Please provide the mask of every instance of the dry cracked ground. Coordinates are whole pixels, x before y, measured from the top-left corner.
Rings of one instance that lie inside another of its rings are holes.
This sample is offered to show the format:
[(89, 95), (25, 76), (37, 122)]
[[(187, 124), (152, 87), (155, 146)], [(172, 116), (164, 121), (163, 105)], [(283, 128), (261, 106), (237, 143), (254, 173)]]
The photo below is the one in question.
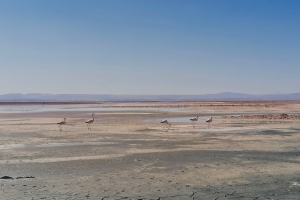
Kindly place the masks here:
[[(86, 105), (87, 109), (81, 104), (82, 109), (69, 108), (53, 110), (31, 110), (27, 104), (21, 111), (14, 111), (12, 106), (12, 112), (3, 111), (0, 115), (0, 186), (0, 199), (10, 200), (15, 199), (60, 199), (103, 199), (107, 200), (118, 199), (175, 199), (184, 200), (209, 199), (213, 200), (236, 199), (300, 199), (300, 122), (298, 118), (269, 119), (260, 117), (267, 114), (278, 115), (285, 114), (293, 116), (300, 114), (300, 102), (191, 102), (157, 103), (119, 103)], [(95, 112), (95, 121), (88, 131), (85, 121), (89, 119)], [(161, 119), (168, 119), (172, 125), (169, 129), (163, 129)], [(60, 132), (57, 123), (65, 117), (67, 122)], [(200, 120), (193, 125), (189, 119), (198, 115)], [(206, 123), (205, 119), (214, 117), (210, 129)], [(236, 116), (251, 116), (246, 118)]]

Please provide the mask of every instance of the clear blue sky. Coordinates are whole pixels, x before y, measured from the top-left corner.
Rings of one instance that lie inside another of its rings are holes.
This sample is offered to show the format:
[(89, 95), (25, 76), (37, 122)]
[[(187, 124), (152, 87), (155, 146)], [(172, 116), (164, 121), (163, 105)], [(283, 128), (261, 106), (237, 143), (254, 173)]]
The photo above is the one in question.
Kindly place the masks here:
[(235, 92), (255, 94), (284, 93), (300, 92), (300, 0), (294, 0), (103, 0), (0, 0), (0, 94), (10, 93), (95, 94), (201, 94), (225, 92)]

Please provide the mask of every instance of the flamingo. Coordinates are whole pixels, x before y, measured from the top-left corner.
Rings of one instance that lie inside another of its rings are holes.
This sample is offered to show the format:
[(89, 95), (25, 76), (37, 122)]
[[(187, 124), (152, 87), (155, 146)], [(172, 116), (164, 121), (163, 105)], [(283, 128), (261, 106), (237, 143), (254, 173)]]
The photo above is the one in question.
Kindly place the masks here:
[(210, 124), (212, 121), (212, 117), (206, 120), (206, 121), (208, 124), (208, 128), (212, 127), (210, 125)]
[(60, 125), (58, 126), (61, 132), (62, 130), (62, 125), (66, 124), (66, 118), (64, 118), (64, 120), (58, 123), (56, 123)]
[(167, 121), (169, 120), (162, 120), (161, 123), (163, 123), (163, 131), (165, 126), (169, 129), (170, 126), (171, 128), (171, 124)]
[(94, 122), (94, 114), (92, 114), (92, 117), (93, 119), (88, 120), (84, 123), (87, 123), (88, 130), (91, 130), (90, 125), (90, 124)]
[(190, 122), (191, 120), (194, 128), (196, 127), (194, 126), (196, 121), (198, 121), (199, 116), (195, 117), (190, 119)]

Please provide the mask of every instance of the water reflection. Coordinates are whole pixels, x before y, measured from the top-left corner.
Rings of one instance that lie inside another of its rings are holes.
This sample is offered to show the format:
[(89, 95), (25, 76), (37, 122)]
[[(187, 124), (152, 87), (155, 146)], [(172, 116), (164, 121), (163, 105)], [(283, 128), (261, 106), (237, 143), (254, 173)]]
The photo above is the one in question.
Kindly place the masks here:
[(108, 107), (112, 104), (75, 104), (65, 105), (67, 104), (59, 105), (45, 105), (41, 104), (39, 105), (0, 105), (0, 113), (18, 113), (29, 112), (33, 112), (62, 111), (84, 111), (91, 112), (104, 111), (109, 112), (118, 111), (122, 112), (123, 111), (149, 111), (156, 112), (154, 111), (161, 112), (183, 112), (187, 110), (180, 108), (146, 108), (132, 107), (128, 108), (122, 107)]
[[(167, 118), (168, 122), (173, 123), (179, 123), (190, 122), (191, 124), (190, 118), (193, 118), (191, 117), (174, 117), (170, 118)], [(201, 116), (203, 117), (199, 117), (198, 121), (194, 122), (196, 123), (199, 123), (206, 122), (207, 119), (211, 117), (209, 116)], [(145, 120), (145, 122), (150, 122), (157, 123), (161, 122), (162, 118), (160, 119), (154, 119), (148, 120), (150, 119)], [(220, 122), (223, 120), (215, 119), (214, 118), (213, 122)]]

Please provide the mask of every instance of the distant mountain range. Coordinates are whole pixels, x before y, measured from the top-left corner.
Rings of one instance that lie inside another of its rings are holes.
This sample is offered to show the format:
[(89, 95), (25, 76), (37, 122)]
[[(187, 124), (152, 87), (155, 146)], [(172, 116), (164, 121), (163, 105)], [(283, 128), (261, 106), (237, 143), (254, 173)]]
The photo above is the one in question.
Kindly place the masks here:
[(300, 100), (300, 93), (280, 94), (271, 94), (257, 95), (238, 93), (225, 92), (223, 93), (212, 94), (198, 95), (121, 95), (99, 94), (49, 94), (33, 93), (27, 94), (15, 93), (0, 95), (0, 102), (44, 102), (75, 101), (73, 102), (80, 101), (265, 101), (296, 100)]

